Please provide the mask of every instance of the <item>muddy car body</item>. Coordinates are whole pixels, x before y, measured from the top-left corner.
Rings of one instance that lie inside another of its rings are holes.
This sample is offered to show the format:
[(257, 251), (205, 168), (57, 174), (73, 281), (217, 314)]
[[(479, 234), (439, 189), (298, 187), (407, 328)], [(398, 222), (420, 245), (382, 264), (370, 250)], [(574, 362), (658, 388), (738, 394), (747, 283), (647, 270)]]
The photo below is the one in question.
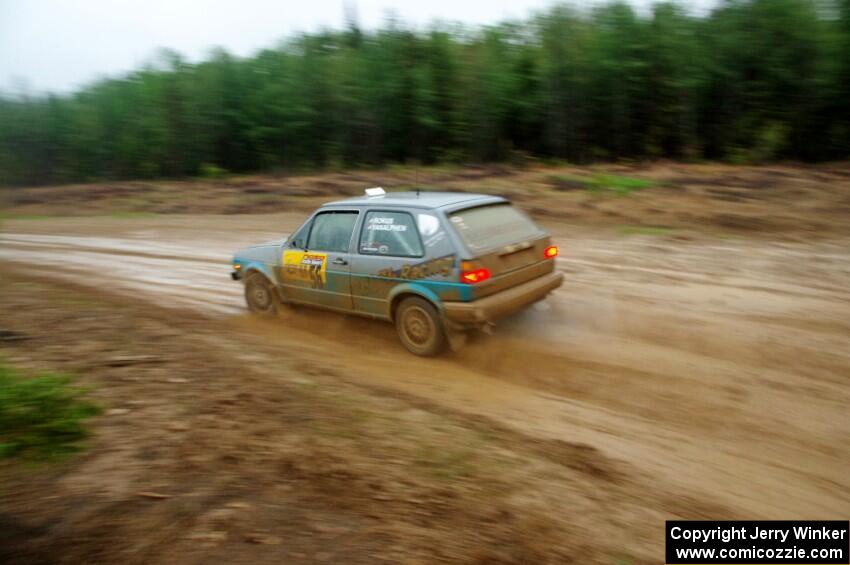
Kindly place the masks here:
[(322, 205), (290, 237), (243, 249), (234, 254), (232, 278), (245, 282), (246, 301), (253, 312), (272, 314), (281, 303), (305, 304), (392, 321), (396, 324), (402, 343), (415, 354), (435, 355), (447, 344), (461, 344), (465, 329), (490, 326), (499, 319), (542, 299), (561, 284), (563, 275), (555, 270), (554, 258), (558, 250), (551, 245), (549, 235), (502, 197), (461, 193), (396, 193), (352, 198)]

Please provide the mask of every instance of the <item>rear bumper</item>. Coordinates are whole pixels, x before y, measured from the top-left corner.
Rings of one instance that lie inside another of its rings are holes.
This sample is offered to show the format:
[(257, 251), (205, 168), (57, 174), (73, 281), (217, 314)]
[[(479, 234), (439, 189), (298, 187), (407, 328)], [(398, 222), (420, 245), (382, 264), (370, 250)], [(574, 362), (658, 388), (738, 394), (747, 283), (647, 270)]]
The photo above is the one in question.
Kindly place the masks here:
[(447, 318), (452, 322), (467, 325), (477, 325), (489, 323), (493, 323), (498, 319), (518, 311), (544, 298), (547, 294), (561, 285), (563, 281), (563, 273), (552, 272), (527, 282), (475, 301), (467, 302), (443, 302), (443, 307)]

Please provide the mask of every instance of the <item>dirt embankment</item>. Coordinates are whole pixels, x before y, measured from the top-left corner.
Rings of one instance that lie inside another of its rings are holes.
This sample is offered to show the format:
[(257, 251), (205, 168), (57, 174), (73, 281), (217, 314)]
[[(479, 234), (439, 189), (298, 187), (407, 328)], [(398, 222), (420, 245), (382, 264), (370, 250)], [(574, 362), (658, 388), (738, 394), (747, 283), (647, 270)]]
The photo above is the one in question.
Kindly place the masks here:
[(442, 190), (493, 193), (509, 197), (538, 217), (575, 226), (605, 226), (621, 229), (670, 229), (789, 238), (827, 237), (850, 232), (850, 228), (844, 220), (850, 215), (850, 163), (806, 167), (786, 165), (740, 167), (714, 164), (694, 165), (661, 162), (648, 164), (511, 168), (502, 166), (422, 168), (406, 167), (308, 175), (274, 176), (265, 175), (237, 176), (220, 180), (164, 181), (122, 181), (48, 187), (4, 189), (0, 193), (0, 204), (9, 218), (66, 215), (115, 215), (125, 217), (149, 214), (254, 214), (310, 211), (321, 202), (342, 197), (362, 194), (365, 187), (380, 185), (390, 190)]

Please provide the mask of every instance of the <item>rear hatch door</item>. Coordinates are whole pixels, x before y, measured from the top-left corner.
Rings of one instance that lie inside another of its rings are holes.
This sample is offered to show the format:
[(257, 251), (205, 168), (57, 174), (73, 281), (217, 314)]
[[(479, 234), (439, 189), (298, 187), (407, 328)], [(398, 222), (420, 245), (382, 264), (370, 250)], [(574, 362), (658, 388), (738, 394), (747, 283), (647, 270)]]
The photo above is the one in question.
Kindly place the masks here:
[(491, 279), (474, 286), (473, 298), (480, 298), (525, 282), (552, 271), (554, 267), (554, 260), (544, 258), (544, 251), (550, 244), (550, 237), (527, 216), (507, 202), (459, 209), (448, 214), (451, 225), (459, 236), (469, 253), (469, 268), (485, 267), (490, 273)]

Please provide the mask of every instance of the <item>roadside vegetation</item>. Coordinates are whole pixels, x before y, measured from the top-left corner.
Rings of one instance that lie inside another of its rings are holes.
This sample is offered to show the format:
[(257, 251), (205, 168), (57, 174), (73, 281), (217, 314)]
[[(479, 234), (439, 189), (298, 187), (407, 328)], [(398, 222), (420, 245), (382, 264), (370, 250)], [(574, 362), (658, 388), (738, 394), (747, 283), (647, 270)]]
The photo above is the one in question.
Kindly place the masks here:
[[(200, 63), (191, 63), (175, 52), (165, 51), (140, 70), (95, 82), (73, 94), (49, 95), (16, 92), (0, 96), (0, 185), (34, 185), (115, 179), (196, 177), (219, 179), (244, 172), (326, 170), (403, 163), (445, 164), (477, 162), (583, 162), (656, 158), (724, 160), (737, 165), (785, 159), (817, 161), (846, 159), (850, 150), (850, 0), (731, 0), (702, 15), (670, 2), (657, 3), (646, 13), (639, 13), (624, 2), (610, 2), (592, 9), (561, 5), (524, 19), (481, 28), (439, 23), (420, 30), (393, 19), (380, 29), (362, 30), (354, 20), (346, 28), (299, 35), (244, 59), (218, 49)], [(616, 182), (603, 185), (624, 192), (634, 187)]]
[(31, 460), (44, 460), (60, 458), (80, 450), (88, 434), (84, 421), (100, 412), (98, 407), (84, 398), (85, 390), (73, 385), (69, 377), (48, 373), (44, 373), (30, 377), (24, 376), (11, 367), (0, 362), (0, 459), (19, 457)]
[(626, 195), (638, 190), (652, 187), (656, 184), (651, 180), (619, 175), (597, 173), (589, 177), (579, 177), (567, 175), (550, 175), (550, 180), (557, 190), (563, 191), (577, 189), (583, 189), (600, 193), (609, 193), (619, 195)]

